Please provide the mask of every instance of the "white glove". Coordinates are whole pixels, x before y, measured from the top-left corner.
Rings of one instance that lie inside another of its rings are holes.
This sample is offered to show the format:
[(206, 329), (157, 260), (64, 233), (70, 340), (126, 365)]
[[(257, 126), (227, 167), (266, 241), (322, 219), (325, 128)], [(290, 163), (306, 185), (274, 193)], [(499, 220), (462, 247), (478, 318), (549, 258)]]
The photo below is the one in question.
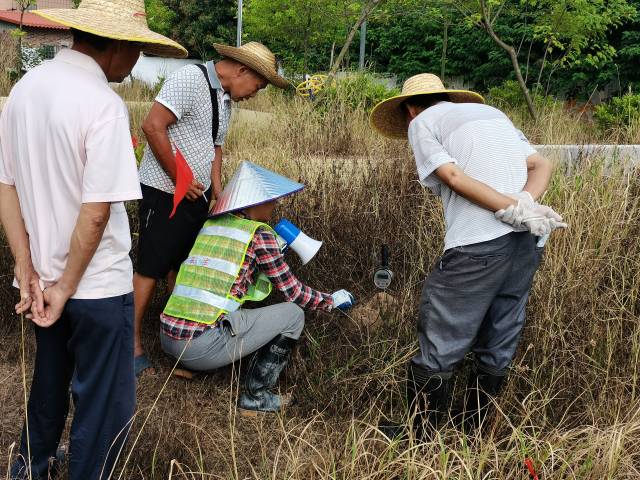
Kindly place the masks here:
[(515, 231), (529, 231), (528, 227), (523, 223), (525, 218), (524, 214), (526, 208), (531, 209), (535, 207), (536, 203), (530, 193), (525, 191), (514, 194), (509, 194), (508, 196), (518, 201), (518, 205), (508, 207), (495, 213), (496, 218), (512, 226)]
[(529, 193), (524, 191), (511, 196), (518, 200), (518, 204), (514, 206), (512, 205), (505, 209), (500, 210), (495, 213), (495, 217), (503, 222), (513, 226), (516, 231), (529, 231), (536, 236), (542, 236), (547, 235), (557, 228), (566, 228), (568, 225), (562, 222), (562, 217), (549, 207), (535, 203)]
[(352, 307), (355, 303), (355, 299), (353, 295), (346, 290), (342, 289), (332, 294), (333, 304), (334, 308), (342, 310), (346, 310)]

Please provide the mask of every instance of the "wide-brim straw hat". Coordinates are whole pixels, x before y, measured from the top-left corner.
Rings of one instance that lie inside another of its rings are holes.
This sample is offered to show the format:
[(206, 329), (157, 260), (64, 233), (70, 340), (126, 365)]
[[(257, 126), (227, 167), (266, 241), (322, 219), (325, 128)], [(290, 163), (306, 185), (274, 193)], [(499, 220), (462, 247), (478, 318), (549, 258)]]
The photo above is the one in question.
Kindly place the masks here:
[(209, 213), (209, 218), (224, 214), (237, 211), (291, 195), (303, 189), (304, 185), (289, 179), (270, 170), (245, 160), (241, 164), (216, 201), (214, 207)]
[(433, 74), (418, 74), (407, 79), (403, 85), (401, 94), (385, 100), (377, 104), (371, 112), (370, 119), (372, 127), (387, 137), (396, 138), (406, 138), (408, 132), (406, 111), (402, 104), (409, 98), (415, 96), (442, 93), (448, 94), (451, 101), (455, 103), (484, 103), (484, 98), (479, 94), (471, 91), (446, 89), (439, 77)]
[(278, 71), (279, 67), (276, 57), (267, 47), (260, 43), (256, 42), (250, 42), (238, 47), (234, 47), (226, 45), (214, 43), (214, 47), (219, 54), (223, 56), (234, 60), (253, 70), (262, 76), (270, 83), (279, 88), (286, 88), (290, 85), (288, 81), (280, 75)]
[(37, 15), (68, 27), (102, 37), (133, 42), (138, 42), (144, 44), (142, 52), (163, 57), (182, 58), (187, 57), (188, 53), (186, 49), (176, 42), (149, 29), (147, 21), (144, 0), (83, 0), (77, 9), (44, 9), (32, 11)]

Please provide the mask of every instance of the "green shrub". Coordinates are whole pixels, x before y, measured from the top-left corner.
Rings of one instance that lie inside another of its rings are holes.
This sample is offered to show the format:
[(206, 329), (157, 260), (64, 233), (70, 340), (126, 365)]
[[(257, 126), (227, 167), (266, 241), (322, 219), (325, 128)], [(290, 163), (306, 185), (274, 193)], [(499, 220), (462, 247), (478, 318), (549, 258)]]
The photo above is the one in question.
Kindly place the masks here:
[[(525, 98), (517, 81), (513, 80), (507, 80), (502, 85), (490, 88), (487, 95), (487, 102), (490, 104), (502, 109), (506, 108), (513, 109), (526, 109), (527, 107)], [(535, 107), (539, 110), (552, 107), (557, 103), (553, 97), (545, 96), (530, 90), (530, 94), (532, 98)]]
[(598, 105), (595, 109), (594, 116), (600, 128), (604, 130), (624, 128), (632, 125), (640, 120), (640, 94), (635, 94), (630, 92), (620, 97), (614, 97), (609, 102)]
[(349, 106), (352, 110), (360, 109), (368, 112), (379, 102), (399, 93), (399, 89), (388, 89), (380, 80), (369, 74), (362, 74), (358, 73), (336, 80), (327, 90), (323, 96), (323, 100), (332, 103), (339, 102)]

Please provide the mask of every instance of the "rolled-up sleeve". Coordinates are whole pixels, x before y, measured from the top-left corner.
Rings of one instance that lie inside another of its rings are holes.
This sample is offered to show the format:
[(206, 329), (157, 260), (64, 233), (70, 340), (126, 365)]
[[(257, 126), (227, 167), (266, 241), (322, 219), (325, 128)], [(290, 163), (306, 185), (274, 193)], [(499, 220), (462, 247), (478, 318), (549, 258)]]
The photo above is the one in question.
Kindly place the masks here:
[(414, 155), (419, 179), (422, 185), (431, 188), (438, 188), (441, 182), (434, 173), (440, 166), (451, 163), (457, 164), (456, 160), (452, 158), (442, 145), (428, 128), (415, 119), (411, 124), (409, 130), (409, 139)]
[(103, 202), (118, 202), (142, 198), (138, 177), (136, 161), (129, 128), (129, 119), (125, 114), (115, 118), (94, 124), (89, 130), (85, 139), (86, 157), (86, 162), (83, 175), (82, 198), (82, 203)]

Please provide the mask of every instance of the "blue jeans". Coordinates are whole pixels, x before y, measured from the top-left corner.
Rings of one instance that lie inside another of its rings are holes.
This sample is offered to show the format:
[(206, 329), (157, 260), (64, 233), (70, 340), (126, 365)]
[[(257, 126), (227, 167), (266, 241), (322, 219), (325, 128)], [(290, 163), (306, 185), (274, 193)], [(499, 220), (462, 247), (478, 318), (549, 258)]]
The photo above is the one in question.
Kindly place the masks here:
[(27, 442), (26, 427), (23, 431), (19, 457), (12, 467), (12, 478), (29, 478), (27, 458), (30, 450), (32, 479), (48, 479), (50, 460), (56, 453), (69, 409), (69, 386), (70, 382), (75, 409), (71, 430), (69, 478), (73, 480), (88, 480), (107, 479), (127, 436), (128, 424), (135, 411), (135, 378), (133, 366), (133, 293), (122, 296), (92, 300), (68, 300), (60, 319), (48, 329), (35, 326), (37, 350), (28, 407), (29, 446)]
[(513, 360), (525, 321), (525, 309), (533, 279), (541, 260), (543, 249), (536, 246), (537, 238), (527, 232), (508, 234), (490, 241), (453, 248), (445, 252), (425, 281), (421, 298), (418, 323), (418, 337), (421, 351), (411, 361), (432, 373), (448, 374), (471, 350), (481, 371), (502, 376)]

